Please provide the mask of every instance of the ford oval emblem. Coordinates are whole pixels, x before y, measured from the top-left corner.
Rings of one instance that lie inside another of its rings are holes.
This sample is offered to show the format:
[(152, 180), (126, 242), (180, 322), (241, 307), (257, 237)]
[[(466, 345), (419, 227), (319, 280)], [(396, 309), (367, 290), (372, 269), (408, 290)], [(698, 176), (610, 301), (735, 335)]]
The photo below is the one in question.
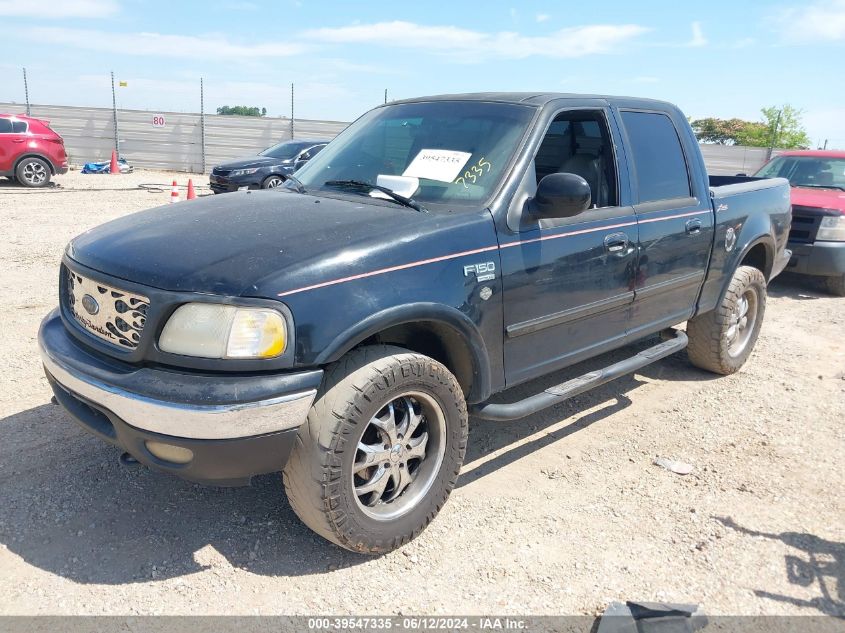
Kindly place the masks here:
[(94, 297), (89, 294), (85, 294), (81, 299), (81, 303), (84, 309), (91, 315), (96, 315), (99, 311), (100, 307), (97, 301)]

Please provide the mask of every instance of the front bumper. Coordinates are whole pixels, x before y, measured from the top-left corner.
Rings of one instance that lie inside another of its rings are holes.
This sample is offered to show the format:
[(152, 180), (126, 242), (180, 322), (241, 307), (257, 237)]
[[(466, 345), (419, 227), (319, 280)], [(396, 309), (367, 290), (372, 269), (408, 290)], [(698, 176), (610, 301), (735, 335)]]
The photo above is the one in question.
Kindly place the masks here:
[[(67, 332), (56, 309), (42, 322), (38, 340), (45, 371), (57, 400), (83, 428), (106, 441), (120, 447), (145, 465), (195, 481), (225, 485), (246, 484), (253, 475), (282, 470), (292, 447), (298, 427), (304, 422), (322, 378), (321, 370), (282, 374), (231, 375), (186, 373), (170, 370), (130, 365), (101, 355), (84, 347)], [(158, 442), (191, 450), (192, 458), (184, 464), (161, 459), (149, 451), (147, 442)]]
[(785, 271), (802, 274), (822, 276), (837, 276), (845, 274), (845, 242), (824, 242), (818, 241), (811, 244), (790, 243), (789, 247), (792, 251), (792, 256)]
[(256, 173), (244, 176), (233, 177), (225, 176), (216, 176), (212, 174), (209, 179), (209, 185), (214, 193), (218, 193), (233, 192), (245, 187), (252, 190), (260, 189), (263, 179), (269, 174), (256, 172)]

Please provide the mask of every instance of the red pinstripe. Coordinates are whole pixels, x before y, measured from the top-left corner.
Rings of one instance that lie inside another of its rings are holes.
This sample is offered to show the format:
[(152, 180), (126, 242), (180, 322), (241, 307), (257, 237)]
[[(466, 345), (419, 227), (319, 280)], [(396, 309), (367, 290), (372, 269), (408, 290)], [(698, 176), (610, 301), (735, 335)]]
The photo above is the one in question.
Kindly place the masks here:
[[(638, 222), (626, 222), (612, 225), (607, 225), (524, 240), (470, 250), (385, 268), (307, 286), (279, 293), (277, 296), (283, 297), (298, 293), (362, 279), (416, 267), (476, 254), (538, 242), (568, 237), (636, 225)], [(709, 211), (695, 211), (686, 213), (647, 219), (639, 220), (640, 224), (680, 218), (709, 213)]]

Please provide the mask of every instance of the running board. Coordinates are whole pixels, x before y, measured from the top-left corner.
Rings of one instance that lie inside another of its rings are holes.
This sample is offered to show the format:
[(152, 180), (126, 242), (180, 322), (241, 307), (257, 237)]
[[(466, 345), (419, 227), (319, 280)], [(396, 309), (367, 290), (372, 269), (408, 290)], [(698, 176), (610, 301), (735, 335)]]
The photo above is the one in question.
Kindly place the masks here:
[(590, 372), (517, 402), (508, 404), (480, 404), (471, 409), (470, 414), (481, 419), (497, 421), (510, 421), (525, 417), (625, 375), (681, 350), (687, 346), (688, 338), (684, 332), (670, 329), (667, 333), (670, 338), (633, 356), (599, 370)]

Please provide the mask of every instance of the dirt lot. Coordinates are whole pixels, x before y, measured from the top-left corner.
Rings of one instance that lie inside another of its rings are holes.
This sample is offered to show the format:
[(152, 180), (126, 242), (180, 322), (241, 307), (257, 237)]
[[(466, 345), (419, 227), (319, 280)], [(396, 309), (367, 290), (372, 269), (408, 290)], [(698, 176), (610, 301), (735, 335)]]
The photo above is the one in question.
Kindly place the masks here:
[[(167, 202), (169, 194), (130, 189), (139, 183), (170, 183), (173, 174), (144, 172), (120, 177), (71, 174), (61, 178), (62, 189), (30, 193), (0, 182), (0, 317), (3, 333), (0, 387), (0, 614), (436, 613), (597, 613), (612, 599), (661, 600), (700, 603), (708, 614), (845, 614), (845, 495), (842, 461), (845, 450), (845, 299), (832, 298), (802, 280), (783, 278), (773, 284), (761, 338), (749, 363), (738, 375), (717, 378), (689, 366), (683, 353), (532, 418), (507, 424), (473, 421), (465, 470), (445, 510), (418, 540), (386, 557), (369, 558), (342, 551), (310, 533), (298, 521), (285, 500), (279, 475), (265, 476), (243, 490), (203, 488), (143, 469), (118, 466), (118, 451), (85, 434), (52, 404), (36, 351), (37, 323), (57, 302), (57, 267), (65, 242), (86, 229), (123, 214)], [(692, 463), (694, 472), (682, 477), (653, 464), (659, 455)], [(536, 383), (519, 390), (525, 394), (541, 387)], [(572, 371), (546, 381), (560, 382)], [(84, 187), (115, 191), (77, 191)]]

